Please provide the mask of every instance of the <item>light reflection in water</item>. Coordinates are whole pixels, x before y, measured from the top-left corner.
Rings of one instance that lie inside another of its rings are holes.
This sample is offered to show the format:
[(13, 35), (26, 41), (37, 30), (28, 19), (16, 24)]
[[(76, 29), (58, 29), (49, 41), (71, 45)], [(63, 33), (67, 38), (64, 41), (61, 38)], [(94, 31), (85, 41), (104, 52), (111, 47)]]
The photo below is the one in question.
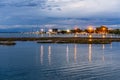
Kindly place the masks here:
[(40, 50), (41, 54), (40, 55), (40, 61), (42, 65), (43, 63), (43, 52), (44, 48), (43, 50), (43, 45), (41, 45)]
[(92, 60), (92, 44), (89, 44), (89, 52), (88, 59), (90, 63)]
[(74, 61), (76, 64), (77, 58), (77, 45), (75, 43), (74, 50)]
[(92, 41), (91, 37), (89, 40), (90, 41)]
[(111, 42), (110, 47), (112, 50), (112, 44)]
[(48, 62), (50, 66), (51, 64), (51, 46), (49, 46), (48, 49)]
[(104, 63), (105, 59), (104, 52), (105, 46), (103, 43), (102, 48), (102, 52), (103, 50), (102, 55), (102, 60)]
[[(92, 48), (92, 44), (88, 44), (88, 61), (91, 62), (93, 61), (92, 56), (93, 56), (92, 53), (93, 55)], [(50, 45), (47, 47), (48, 55), (47, 56), (48, 60), (48, 64), (51, 65), (51, 57), (52, 51), (52, 47)], [(77, 44), (75, 44), (73, 49), (74, 51), (73, 59), (74, 57), (74, 63), (77, 63), (77, 59), (78, 61), (77, 56), (77, 52), (79, 52), (81, 51), (78, 51)], [(44, 54), (44, 47), (42, 44), (40, 47), (40, 63), (43, 64), (44, 60), (43, 58)], [(68, 45), (67, 45), (65, 49), (66, 49), (66, 62), (69, 63), (70, 61), (70, 57), (69, 53), (71, 53), (69, 51), (70, 49)], [(105, 44), (102, 44), (102, 50), (101, 59), (104, 63), (105, 59), (104, 52), (105, 48)], [(54, 51), (54, 48), (53, 49)], [(96, 56), (97, 58), (97, 55)], [(79, 60), (80, 60), (80, 59), (79, 58)]]
[(105, 45), (103, 43), (102, 47), (103, 51), (105, 49)]
[(69, 61), (69, 48), (67, 44), (66, 51), (66, 60), (68, 64)]

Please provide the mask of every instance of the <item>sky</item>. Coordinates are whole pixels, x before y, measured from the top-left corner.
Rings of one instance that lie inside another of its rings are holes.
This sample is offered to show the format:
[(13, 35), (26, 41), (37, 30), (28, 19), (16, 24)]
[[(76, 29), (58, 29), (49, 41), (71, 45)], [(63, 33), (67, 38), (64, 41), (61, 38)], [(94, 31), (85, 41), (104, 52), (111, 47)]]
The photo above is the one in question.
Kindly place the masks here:
[[(100, 25), (108, 25), (114, 27), (119, 27), (120, 25), (120, 9), (119, 11), (120, 0), (0, 0), (0, 28), (3, 29), (8, 28), (13, 28), (19, 25), (34, 25), (47, 26), (45, 25), (54, 26), (67, 25), (71, 26), (78, 25), (84, 27), (82, 26), (93, 25), (93, 26)], [(8, 26), (9, 24), (9, 27)]]

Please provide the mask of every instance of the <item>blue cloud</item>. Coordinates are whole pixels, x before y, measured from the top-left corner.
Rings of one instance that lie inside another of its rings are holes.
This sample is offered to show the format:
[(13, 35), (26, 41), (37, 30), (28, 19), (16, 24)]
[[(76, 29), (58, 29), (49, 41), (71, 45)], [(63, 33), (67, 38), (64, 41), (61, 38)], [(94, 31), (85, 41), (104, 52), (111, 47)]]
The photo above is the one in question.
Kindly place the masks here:
[(18, 1), (16, 0), (4, 0), (6, 1), (2, 0), (1, 0), (0, 5), (3, 6), (16, 7), (26, 7), (24, 6), (29, 7), (43, 6), (45, 4), (45, 0), (25, 0), (27, 1), (23, 0)]
[(41, 25), (46, 24), (50, 24), (67, 25), (90, 25), (88, 24), (97, 25), (97, 24), (100, 25), (104, 24), (107, 25), (120, 24), (120, 12), (119, 10), (120, 0), (1, 0), (0, 3), (0, 24), (3, 25), (14, 25), (18, 24), (23, 25), (31, 24), (30, 25), (40, 24)]

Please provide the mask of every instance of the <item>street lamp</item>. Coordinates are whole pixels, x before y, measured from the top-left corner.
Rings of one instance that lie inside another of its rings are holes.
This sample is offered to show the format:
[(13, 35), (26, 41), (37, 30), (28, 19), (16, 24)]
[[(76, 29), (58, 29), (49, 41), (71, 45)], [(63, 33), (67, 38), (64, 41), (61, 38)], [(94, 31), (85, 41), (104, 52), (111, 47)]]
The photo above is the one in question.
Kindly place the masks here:
[(68, 32), (66, 33), (70, 33), (70, 30), (69, 29), (65, 30)]
[(92, 28), (94, 27), (89, 26), (88, 28), (88, 32), (91, 33), (92, 33), (94, 29)]
[(103, 38), (107, 37), (103, 34), (102, 37)]
[(41, 32), (44, 32), (44, 29), (41, 29)]
[(102, 38), (103, 38), (107, 37), (105, 36), (106, 32), (106, 28), (104, 26), (102, 29)]
[(92, 34), (90, 33), (94, 32), (94, 30), (92, 26), (89, 26), (87, 30), (88, 30), (89, 36), (89, 38), (92, 38)]
[(52, 29), (47, 30), (50, 32), (52, 32)]
[(92, 36), (93, 35), (89, 34), (89, 38), (92, 38)]
[(102, 33), (105, 34), (105, 30), (106, 30), (103, 26), (102, 31)]

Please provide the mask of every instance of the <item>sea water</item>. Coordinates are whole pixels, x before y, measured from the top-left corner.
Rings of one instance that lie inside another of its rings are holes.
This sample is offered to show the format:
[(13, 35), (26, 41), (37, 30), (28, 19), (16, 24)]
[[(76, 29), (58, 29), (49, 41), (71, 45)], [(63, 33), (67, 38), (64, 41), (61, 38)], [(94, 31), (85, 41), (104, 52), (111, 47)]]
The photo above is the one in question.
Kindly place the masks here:
[(0, 45), (0, 80), (120, 80), (120, 43), (104, 44), (52, 44), (44, 44), (33, 42), (15, 42), (18, 43), (14, 46), (6, 46)]

